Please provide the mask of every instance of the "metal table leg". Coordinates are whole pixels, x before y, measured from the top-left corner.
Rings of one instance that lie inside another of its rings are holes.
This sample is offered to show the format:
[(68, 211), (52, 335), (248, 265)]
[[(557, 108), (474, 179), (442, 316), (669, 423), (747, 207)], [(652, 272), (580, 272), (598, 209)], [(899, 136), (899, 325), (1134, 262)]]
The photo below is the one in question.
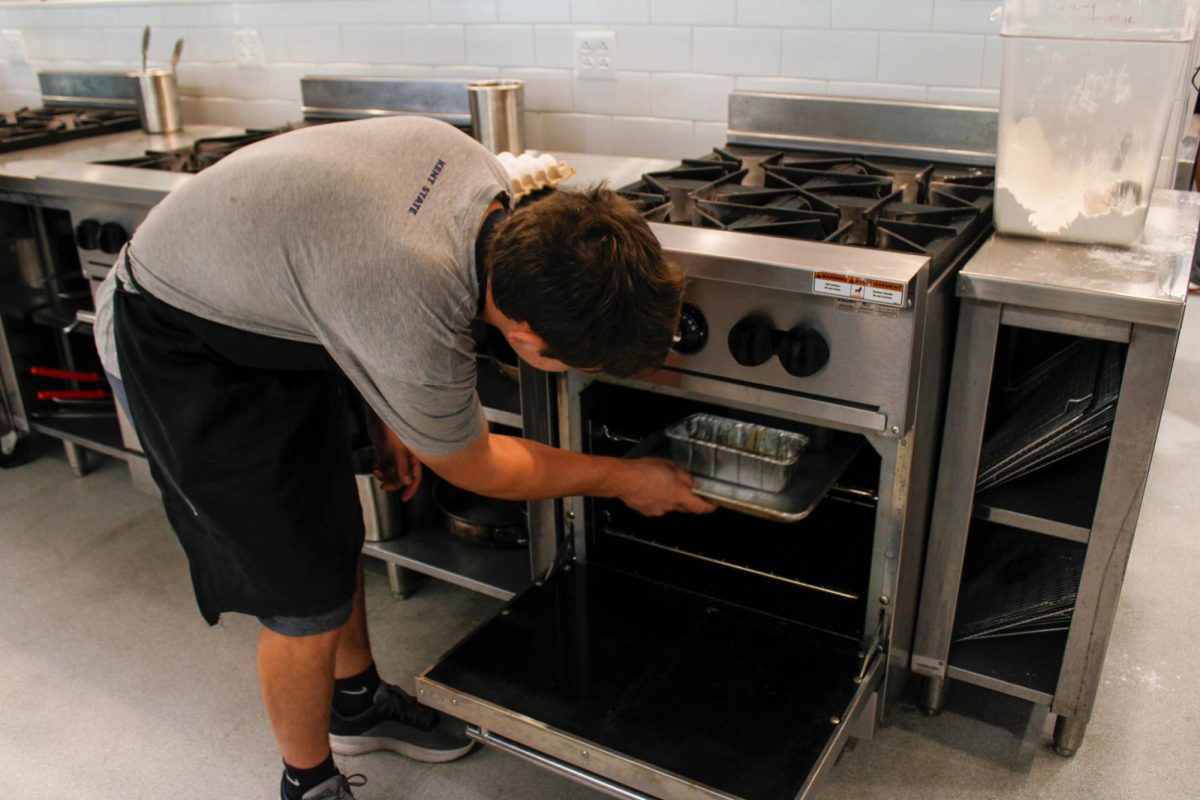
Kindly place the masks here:
[(960, 313), (945, 425), (912, 660), (912, 669), (935, 682), (925, 695), (927, 712), (938, 713), (945, 698), (946, 672), (973, 504), (975, 480), (977, 474), (1001, 318), (1001, 305), (964, 299)]
[(409, 599), (425, 581), (426, 576), (398, 565), (390, 561), (385, 563), (386, 572), (391, 593), (398, 599)]
[(1177, 339), (1176, 330), (1135, 325), (1132, 332), (1108, 454), (1062, 666), (1051, 710), (1059, 715), (1055, 733), (1056, 749), (1062, 755), (1072, 755), (1080, 745), (1094, 703), (1140, 509), (1172, 367)]
[(928, 716), (935, 716), (940, 714), (944, 707), (948, 695), (949, 685), (949, 679), (944, 677), (926, 677), (922, 702), (923, 709)]
[(1082, 742), (1087, 726), (1087, 721), (1080, 718), (1060, 716), (1056, 719), (1054, 734), (1054, 749), (1060, 756), (1069, 757), (1074, 756)]
[(86, 475), (88, 471), (88, 458), (86, 450), (73, 442), (65, 441), (63, 443), (64, 450), (72, 475), (78, 478)]

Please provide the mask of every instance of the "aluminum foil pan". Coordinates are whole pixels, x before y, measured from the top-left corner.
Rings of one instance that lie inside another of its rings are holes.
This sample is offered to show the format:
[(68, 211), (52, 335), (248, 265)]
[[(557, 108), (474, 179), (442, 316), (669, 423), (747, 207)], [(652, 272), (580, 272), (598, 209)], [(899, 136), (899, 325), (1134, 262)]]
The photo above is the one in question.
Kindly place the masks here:
[(689, 416), (668, 427), (665, 432), (669, 441), (673, 460), (690, 472), (740, 486), (772, 492), (780, 492), (786, 487), (809, 441), (805, 435), (751, 423), (742, 422), (702, 413)]

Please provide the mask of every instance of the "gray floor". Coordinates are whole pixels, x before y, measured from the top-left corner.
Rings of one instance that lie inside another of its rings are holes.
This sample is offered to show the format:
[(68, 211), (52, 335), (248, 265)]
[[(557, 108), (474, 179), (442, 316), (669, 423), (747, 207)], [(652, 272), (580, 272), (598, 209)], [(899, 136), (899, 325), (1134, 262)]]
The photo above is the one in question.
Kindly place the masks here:
[[(131, 490), (122, 465), (106, 460), (84, 480), (72, 479), (58, 449), (52, 446), (34, 464), (0, 474), (0, 781), (4, 796), (26, 800), (77, 798), (271, 798), (277, 796), (278, 761), (259, 701), (253, 662), (256, 623), (236, 616), (209, 630), (194, 611), (184, 561), (154, 501)], [(1193, 313), (1185, 330), (1095, 713), (1084, 747), (1073, 760), (1060, 759), (1047, 748), (1050, 721), (1043, 710), (963, 686), (954, 686), (948, 712), (929, 720), (911, 707), (901, 707), (878, 737), (846, 752), (820, 796), (826, 800), (888, 798), (1180, 798), (1200, 796), (1200, 691), (1191, 672), (1200, 646), (1200, 537), (1195, 535), (1200, 512), (1200, 322)], [(359, 800), (465, 798), (593, 798), (597, 795), (495, 752), (477, 752), (455, 764), (428, 767), (382, 753), (342, 761), (343, 770), (370, 776)], [(369, 603), (376, 654), (385, 676), (404, 683), (498, 605), (489, 599), (433, 581), (408, 602), (393, 601), (380, 572), (369, 574)]]

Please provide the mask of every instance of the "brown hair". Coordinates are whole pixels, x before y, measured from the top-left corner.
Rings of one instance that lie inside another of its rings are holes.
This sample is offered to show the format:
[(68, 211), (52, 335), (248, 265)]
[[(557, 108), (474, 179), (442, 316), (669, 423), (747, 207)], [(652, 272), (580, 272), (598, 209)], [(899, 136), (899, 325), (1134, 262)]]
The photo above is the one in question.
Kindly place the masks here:
[(577, 368), (599, 368), (620, 378), (660, 366), (666, 357), (680, 312), (684, 282), (682, 274), (667, 262), (657, 240), (634, 206), (601, 184), (582, 191), (559, 191), (519, 209), (499, 226), (486, 256), (495, 306), (507, 317), (527, 324), (548, 344), (543, 354)]

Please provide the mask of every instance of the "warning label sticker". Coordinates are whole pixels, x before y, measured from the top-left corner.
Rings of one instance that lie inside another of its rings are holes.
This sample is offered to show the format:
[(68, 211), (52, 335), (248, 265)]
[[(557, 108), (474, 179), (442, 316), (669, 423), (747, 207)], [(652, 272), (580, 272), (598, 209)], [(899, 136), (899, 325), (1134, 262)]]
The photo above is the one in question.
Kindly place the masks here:
[(897, 307), (902, 307), (905, 302), (905, 284), (826, 272), (819, 272), (814, 275), (813, 293)]
[(860, 314), (867, 314), (879, 317), (884, 317), (894, 319), (899, 317), (900, 310), (895, 307), (844, 299), (838, 299), (835, 305), (838, 310)]

